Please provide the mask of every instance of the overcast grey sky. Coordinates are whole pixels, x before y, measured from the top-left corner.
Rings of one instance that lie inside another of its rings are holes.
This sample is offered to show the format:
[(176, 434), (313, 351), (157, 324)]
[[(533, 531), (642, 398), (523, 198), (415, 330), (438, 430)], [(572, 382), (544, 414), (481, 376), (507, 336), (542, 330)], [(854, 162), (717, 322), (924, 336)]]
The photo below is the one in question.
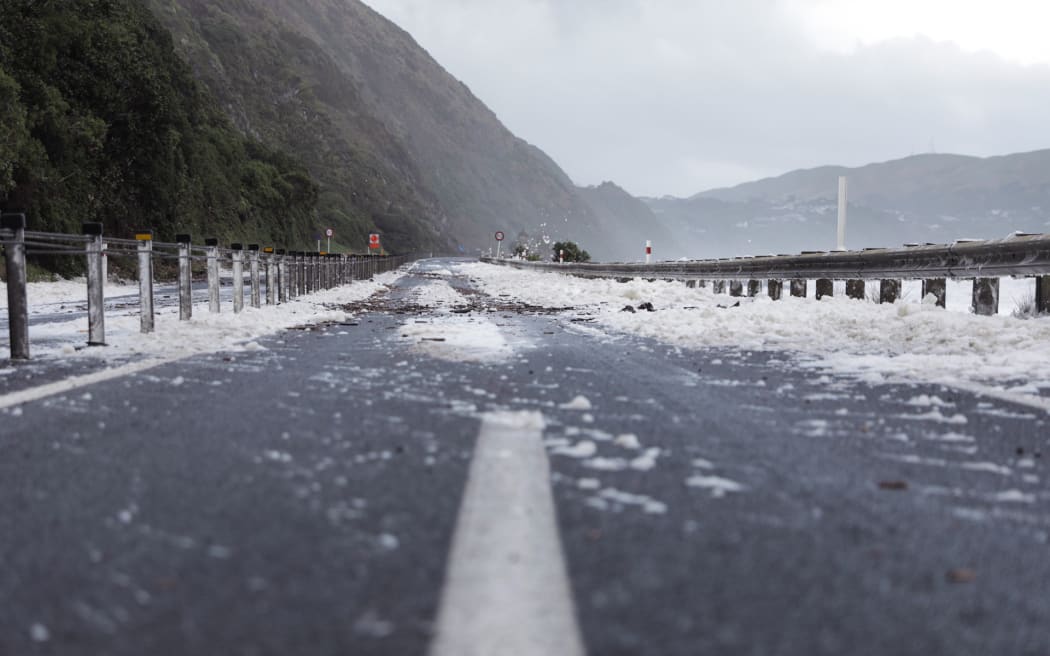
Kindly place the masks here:
[(708, 189), (822, 164), (858, 165), (932, 151), (988, 156), (1050, 147), (1050, 0), (364, 0), (413, 35), (446, 69), (466, 83), (513, 132), (549, 153), (579, 185), (613, 180), (637, 195), (689, 195)]

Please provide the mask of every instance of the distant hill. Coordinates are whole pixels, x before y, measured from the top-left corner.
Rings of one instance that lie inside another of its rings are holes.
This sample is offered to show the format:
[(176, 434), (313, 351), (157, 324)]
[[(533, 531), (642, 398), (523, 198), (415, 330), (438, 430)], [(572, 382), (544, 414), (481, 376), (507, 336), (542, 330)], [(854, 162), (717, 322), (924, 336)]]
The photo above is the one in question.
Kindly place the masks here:
[(960, 238), (998, 238), (1013, 231), (1050, 232), (1050, 149), (990, 158), (929, 154), (855, 168), (829, 166), (791, 172), (782, 176), (704, 192), (687, 199), (646, 199), (646, 203), (663, 222), (693, 240), (693, 251), (706, 257), (833, 248), (837, 218), (837, 180), (842, 174), (849, 178), (849, 223), (846, 242), (848, 247), (892, 246), (907, 242), (947, 242)]
[(617, 235), (617, 242), (610, 246), (611, 258), (630, 261), (645, 259), (644, 247), (647, 240), (654, 243), (654, 253), (661, 258), (674, 258), (688, 255), (687, 251), (681, 248), (665, 225), (659, 221), (649, 206), (612, 182), (605, 182), (597, 186), (580, 188), (579, 192), (597, 218), (602, 232)]
[(241, 129), (302, 158), (321, 184), (319, 223), (335, 227), (339, 243), (356, 247), (373, 228), (385, 233), (386, 242), (404, 250), (419, 247), (488, 248), (497, 229), (512, 235), (523, 230), (557, 239), (594, 237), (586, 246), (599, 257), (608, 251), (594, 215), (563, 171), (538, 149), (511, 134), (482, 102), (431, 58), (411, 36), (357, 0), (216, 0), (147, 0), (174, 35), (179, 50)]

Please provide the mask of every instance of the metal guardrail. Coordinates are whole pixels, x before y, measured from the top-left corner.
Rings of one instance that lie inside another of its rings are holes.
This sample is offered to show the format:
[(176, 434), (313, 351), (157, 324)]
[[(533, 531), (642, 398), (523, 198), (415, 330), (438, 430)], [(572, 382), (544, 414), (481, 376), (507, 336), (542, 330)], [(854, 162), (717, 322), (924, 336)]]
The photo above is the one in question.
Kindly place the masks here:
[(805, 296), (805, 281), (816, 280), (818, 298), (832, 293), (832, 280), (847, 280), (847, 294), (855, 298), (864, 296), (864, 280), (881, 280), (880, 301), (892, 302), (899, 296), (901, 279), (923, 279), (923, 295), (934, 293), (939, 305), (944, 305), (945, 279), (974, 279), (974, 310), (980, 314), (995, 314), (998, 306), (998, 278), (1010, 276), (1037, 276), (1036, 306), (1039, 312), (1050, 312), (1050, 234), (1018, 234), (1005, 239), (981, 241), (960, 241), (945, 245), (907, 245), (903, 248), (854, 251), (808, 252), (800, 254), (650, 263), (549, 263), (487, 258), (482, 261), (523, 269), (555, 272), (583, 277), (626, 279), (668, 279), (702, 283), (713, 282), (717, 291), (724, 291), (727, 281), (733, 295), (743, 295), (743, 284), (747, 283), (750, 295), (756, 295), (759, 281), (766, 280), (770, 296), (779, 300), (783, 281), (790, 280), (792, 296)]
[(244, 306), (244, 264), (247, 259), (251, 307), (262, 307), (262, 287), (265, 280), (265, 305), (278, 305), (298, 297), (348, 284), (398, 267), (417, 258), (413, 256), (359, 256), (294, 251), (234, 243), (228, 248), (219, 247), (217, 239), (206, 239), (204, 247), (192, 245), (190, 235), (177, 235), (175, 243), (155, 242), (151, 231), (139, 231), (134, 239), (104, 238), (101, 223), (84, 223), (82, 235), (28, 231), (24, 214), (4, 214), (0, 219), (0, 242), (3, 246), (6, 263), (11, 359), (29, 359), (28, 315), (26, 255), (60, 255), (86, 257), (87, 270), (88, 346), (105, 345), (104, 306), (105, 257), (133, 257), (137, 259), (139, 284), (141, 332), (149, 333), (154, 331), (153, 262), (157, 259), (178, 259), (178, 286), (180, 321), (192, 318), (192, 263), (206, 261), (210, 312), (220, 313), (220, 277), (223, 264), (229, 264), (233, 277), (233, 311), (240, 314)]

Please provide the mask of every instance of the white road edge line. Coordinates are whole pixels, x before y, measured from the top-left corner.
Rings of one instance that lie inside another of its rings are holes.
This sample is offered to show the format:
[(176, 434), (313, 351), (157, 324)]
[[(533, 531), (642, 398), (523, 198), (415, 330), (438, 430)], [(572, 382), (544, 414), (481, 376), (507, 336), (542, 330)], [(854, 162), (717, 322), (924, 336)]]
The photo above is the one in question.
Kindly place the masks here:
[(74, 377), (37, 387), (10, 393), (0, 397), (0, 410), (6, 409), (59, 394), (70, 392), (83, 387), (137, 373), (184, 359), (186, 355), (172, 358), (152, 359), (128, 364), (123, 366)]
[(453, 538), (434, 639), (429, 651), (430, 656), (549, 656), (580, 656), (585, 653), (576, 615), (556, 521), (548, 458), (542, 440), (544, 420), (540, 412), (505, 412), (484, 414)]

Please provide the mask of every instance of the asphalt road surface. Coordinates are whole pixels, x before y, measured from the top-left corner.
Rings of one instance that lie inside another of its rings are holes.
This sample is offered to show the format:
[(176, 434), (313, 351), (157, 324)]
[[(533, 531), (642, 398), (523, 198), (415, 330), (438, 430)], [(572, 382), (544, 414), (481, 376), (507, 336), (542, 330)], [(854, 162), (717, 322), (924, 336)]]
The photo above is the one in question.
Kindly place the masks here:
[[(942, 387), (864, 384), (812, 373), (786, 354), (672, 349), (644, 339), (604, 334), (578, 313), (526, 307), (478, 293), (466, 278), (444, 274), (448, 262), (428, 261), (383, 295), (355, 307), (356, 321), (278, 334), (256, 352), (197, 356), (0, 410), (0, 654), (323, 654), (729, 654), (1044, 655), (1050, 653), (1050, 511), (1045, 457), (1050, 439), (1045, 413)], [(73, 373), (66, 364), (38, 362), (0, 382), (0, 398)], [(461, 292), (461, 303), (435, 302), (430, 290), (447, 282)]]

